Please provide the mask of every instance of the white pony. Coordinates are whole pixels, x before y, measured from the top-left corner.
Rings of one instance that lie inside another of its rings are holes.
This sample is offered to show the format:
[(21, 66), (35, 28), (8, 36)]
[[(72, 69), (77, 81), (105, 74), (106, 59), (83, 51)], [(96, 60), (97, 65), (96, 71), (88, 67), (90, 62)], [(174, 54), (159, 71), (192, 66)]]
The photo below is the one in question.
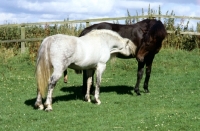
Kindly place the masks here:
[[(52, 95), (55, 85), (62, 75), (62, 74), (68, 67), (75, 70), (87, 70), (88, 85), (87, 92), (85, 99), (90, 102), (90, 87), (92, 83), (92, 76), (93, 76), (92, 72), (97, 69), (96, 76), (96, 85), (94, 97), (97, 104), (100, 104), (101, 102), (99, 98), (99, 90), (101, 79), (102, 74), (106, 67), (106, 63), (110, 58), (111, 54), (115, 53), (119, 53), (127, 56), (131, 55), (135, 55), (136, 46), (130, 40), (126, 38), (122, 38), (120, 35), (115, 32), (108, 30), (94, 30), (84, 36), (78, 37), (59, 34), (47, 37), (43, 41), (38, 52), (37, 62), (36, 69), (37, 91), (37, 98), (35, 104), (36, 108), (43, 110), (45, 105), (47, 111), (52, 111)], [(44, 106), (41, 98), (45, 96), (45, 92), (47, 89), (47, 84), (48, 86), (47, 97)]]

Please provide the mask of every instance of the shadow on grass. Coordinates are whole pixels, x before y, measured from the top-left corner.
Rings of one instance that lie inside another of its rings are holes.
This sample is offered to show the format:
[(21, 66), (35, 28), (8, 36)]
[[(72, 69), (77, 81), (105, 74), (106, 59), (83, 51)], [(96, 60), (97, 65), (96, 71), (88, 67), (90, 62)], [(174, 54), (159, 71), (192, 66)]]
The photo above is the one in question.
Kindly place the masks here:
[[(64, 95), (58, 96), (53, 97), (53, 103), (55, 103), (61, 101), (66, 101), (75, 100), (79, 99), (77, 100), (82, 100), (84, 99), (84, 95), (82, 95), (82, 86), (72, 86), (70, 87), (63, 87), (60, 89), (62, 92), (66, 92), (68, 94)], [(109, 86), (101, 87), (100, 89), (100, 93), (116, 92), (118, 94), (126, 94), (133, 95), (133, 93), (131, 92), (133, 89), (133, 87), (129, 86), (119, 85), (121, 86)], [(34, 109), (34, 104), (36, 100), (36, 98), (32, 99), (30, 99), (25, 101), (24, 103), (28, 106), (32, 106)], [(45, 102), (45, 100), (42, 101)]]
[[(128, 94), (133, 95), (131, 91), (133, 90), (133, 87), (129, 86), (121, 85), (117, 86), (108, 86), (100, 87), (100, 93), (115, 92), (118, 94)], [(61, 88), (61, 91), (65, 92), (74, 93), (74, 94), (77, 93), (81, 93), (82, 89), (82, 86), (74, 87), (75, 86), (71, 87), (65, 87)], [(90, 90), (94, 90), (94, 86), (93, 88)]]

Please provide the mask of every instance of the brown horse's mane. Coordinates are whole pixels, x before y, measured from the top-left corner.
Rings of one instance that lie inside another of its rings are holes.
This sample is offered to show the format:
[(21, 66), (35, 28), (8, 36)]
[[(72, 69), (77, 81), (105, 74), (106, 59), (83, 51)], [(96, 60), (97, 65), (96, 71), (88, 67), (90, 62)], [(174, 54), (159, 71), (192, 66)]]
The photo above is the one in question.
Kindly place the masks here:
[(155, 21), (152, 25), (151, 21), (149, 25), (150, 25), (150, 27), (148, 33), (150, 36), (151, 34), (151, 37), (156, 39), (158, 41), (162, 41), (167, 35), (167, 33), (164, 26), (160, 20), (155, 20)]

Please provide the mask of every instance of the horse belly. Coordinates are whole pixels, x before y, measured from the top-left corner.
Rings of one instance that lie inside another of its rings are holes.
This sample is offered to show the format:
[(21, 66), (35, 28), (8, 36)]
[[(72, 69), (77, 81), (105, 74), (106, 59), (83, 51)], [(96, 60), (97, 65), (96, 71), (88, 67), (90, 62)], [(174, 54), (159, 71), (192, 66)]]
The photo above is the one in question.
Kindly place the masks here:
[(83, 69), (87, 69), (94, 68), (96, 67), (97, 63), (99, 63), (101, 56), (98, 52), (94, 53), (90, 53), (86, 55), (84, 55), (84, 53), (79, 57), (77, 58), (79, 59), (75, 59), (77, 60), (73, 63), (74, 66), (79, 67)]
[(73, 63), (69, 65), (69, 68), (76, 70), (80, 70), (89, 69), (93, 69), (94, 68), (95, 69), (97, 65), (96, 63), (94, 64), (82, 64), (78, 63), (80, 64), (74, 63)]
[(107, 46), (104, 45), (106, 44), (102, 44), (101, 40), (97, 39), (91, 40), (91, 39), (89, 40), (85, 38), (83, 39), (82, 37), (82, 41), (78, 41), (77, 47), (75, 51), (74, 58), (75, 61), (70, 65), (70, 68), (79, 69), (87, 69), (96, 68), (97, 64), (100, 63), (106, 63), (110, 57), (110, 53)]
[(75, 62), (74, 62), (68, 67), (70, 68), (78, 70), (83, 69), (87, 69), (96, 68), (97, 64), (100, 63), (105, 63), (109, 60), (110, 56), (111, 55), (107, 53), (103, 53), (99, 51), (96, 51), (92, 52), (88, 53), (90, 54), (84, 55), (83, 51), (81, 54), (83, 54), (79, 56), (81, 57), (75, 57), (77, 58)]
[(97, 57), (90, 55), (85, 55), (84, 52), (78, 52), (80, 53), (76, 53), (76, 55), (75, 55), (73, 60), (71, 61), (73, 61), (69, 66), (69, 68), (73, 69), (78, 70), (86, 69), (95, 68), (99, 60), (99, 57)]

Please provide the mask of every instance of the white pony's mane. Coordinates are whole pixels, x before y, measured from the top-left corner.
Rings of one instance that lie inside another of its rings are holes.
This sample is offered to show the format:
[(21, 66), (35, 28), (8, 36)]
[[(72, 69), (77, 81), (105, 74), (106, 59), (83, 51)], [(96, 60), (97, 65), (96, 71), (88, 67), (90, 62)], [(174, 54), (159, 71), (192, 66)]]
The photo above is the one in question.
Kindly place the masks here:
[(116, 32), (106, 29), (102, 29), (98, 30), (100, 29), (95, 29), (91, 31), (87, 34), (85, 35), (99, 35), (106, 34), (107, 36), (107, 34), (115, 37), (120, 40), (121, 40), (125, 39), (123, 38)]
[[(101, 29), (99, 30), (95, 29), (91, 31), (87, 34), (85, 35), (99, 35), (97, 36), (103, 35), (112, 36), (118, 40), (119, 41), (123, 41), (127, 39), (128, 41), (129, 39), (128, 38), (124, 38), (122, 37), (116, 32), (106, 29)], [(129, 47), (131, 48), (132, 54), (136, 55), (135, 54), (135, 51), (137, 47), (136, 47), (134, 43), (130, 40), (130, 42), (131, 42), (134, 44), (130, 44)]]

